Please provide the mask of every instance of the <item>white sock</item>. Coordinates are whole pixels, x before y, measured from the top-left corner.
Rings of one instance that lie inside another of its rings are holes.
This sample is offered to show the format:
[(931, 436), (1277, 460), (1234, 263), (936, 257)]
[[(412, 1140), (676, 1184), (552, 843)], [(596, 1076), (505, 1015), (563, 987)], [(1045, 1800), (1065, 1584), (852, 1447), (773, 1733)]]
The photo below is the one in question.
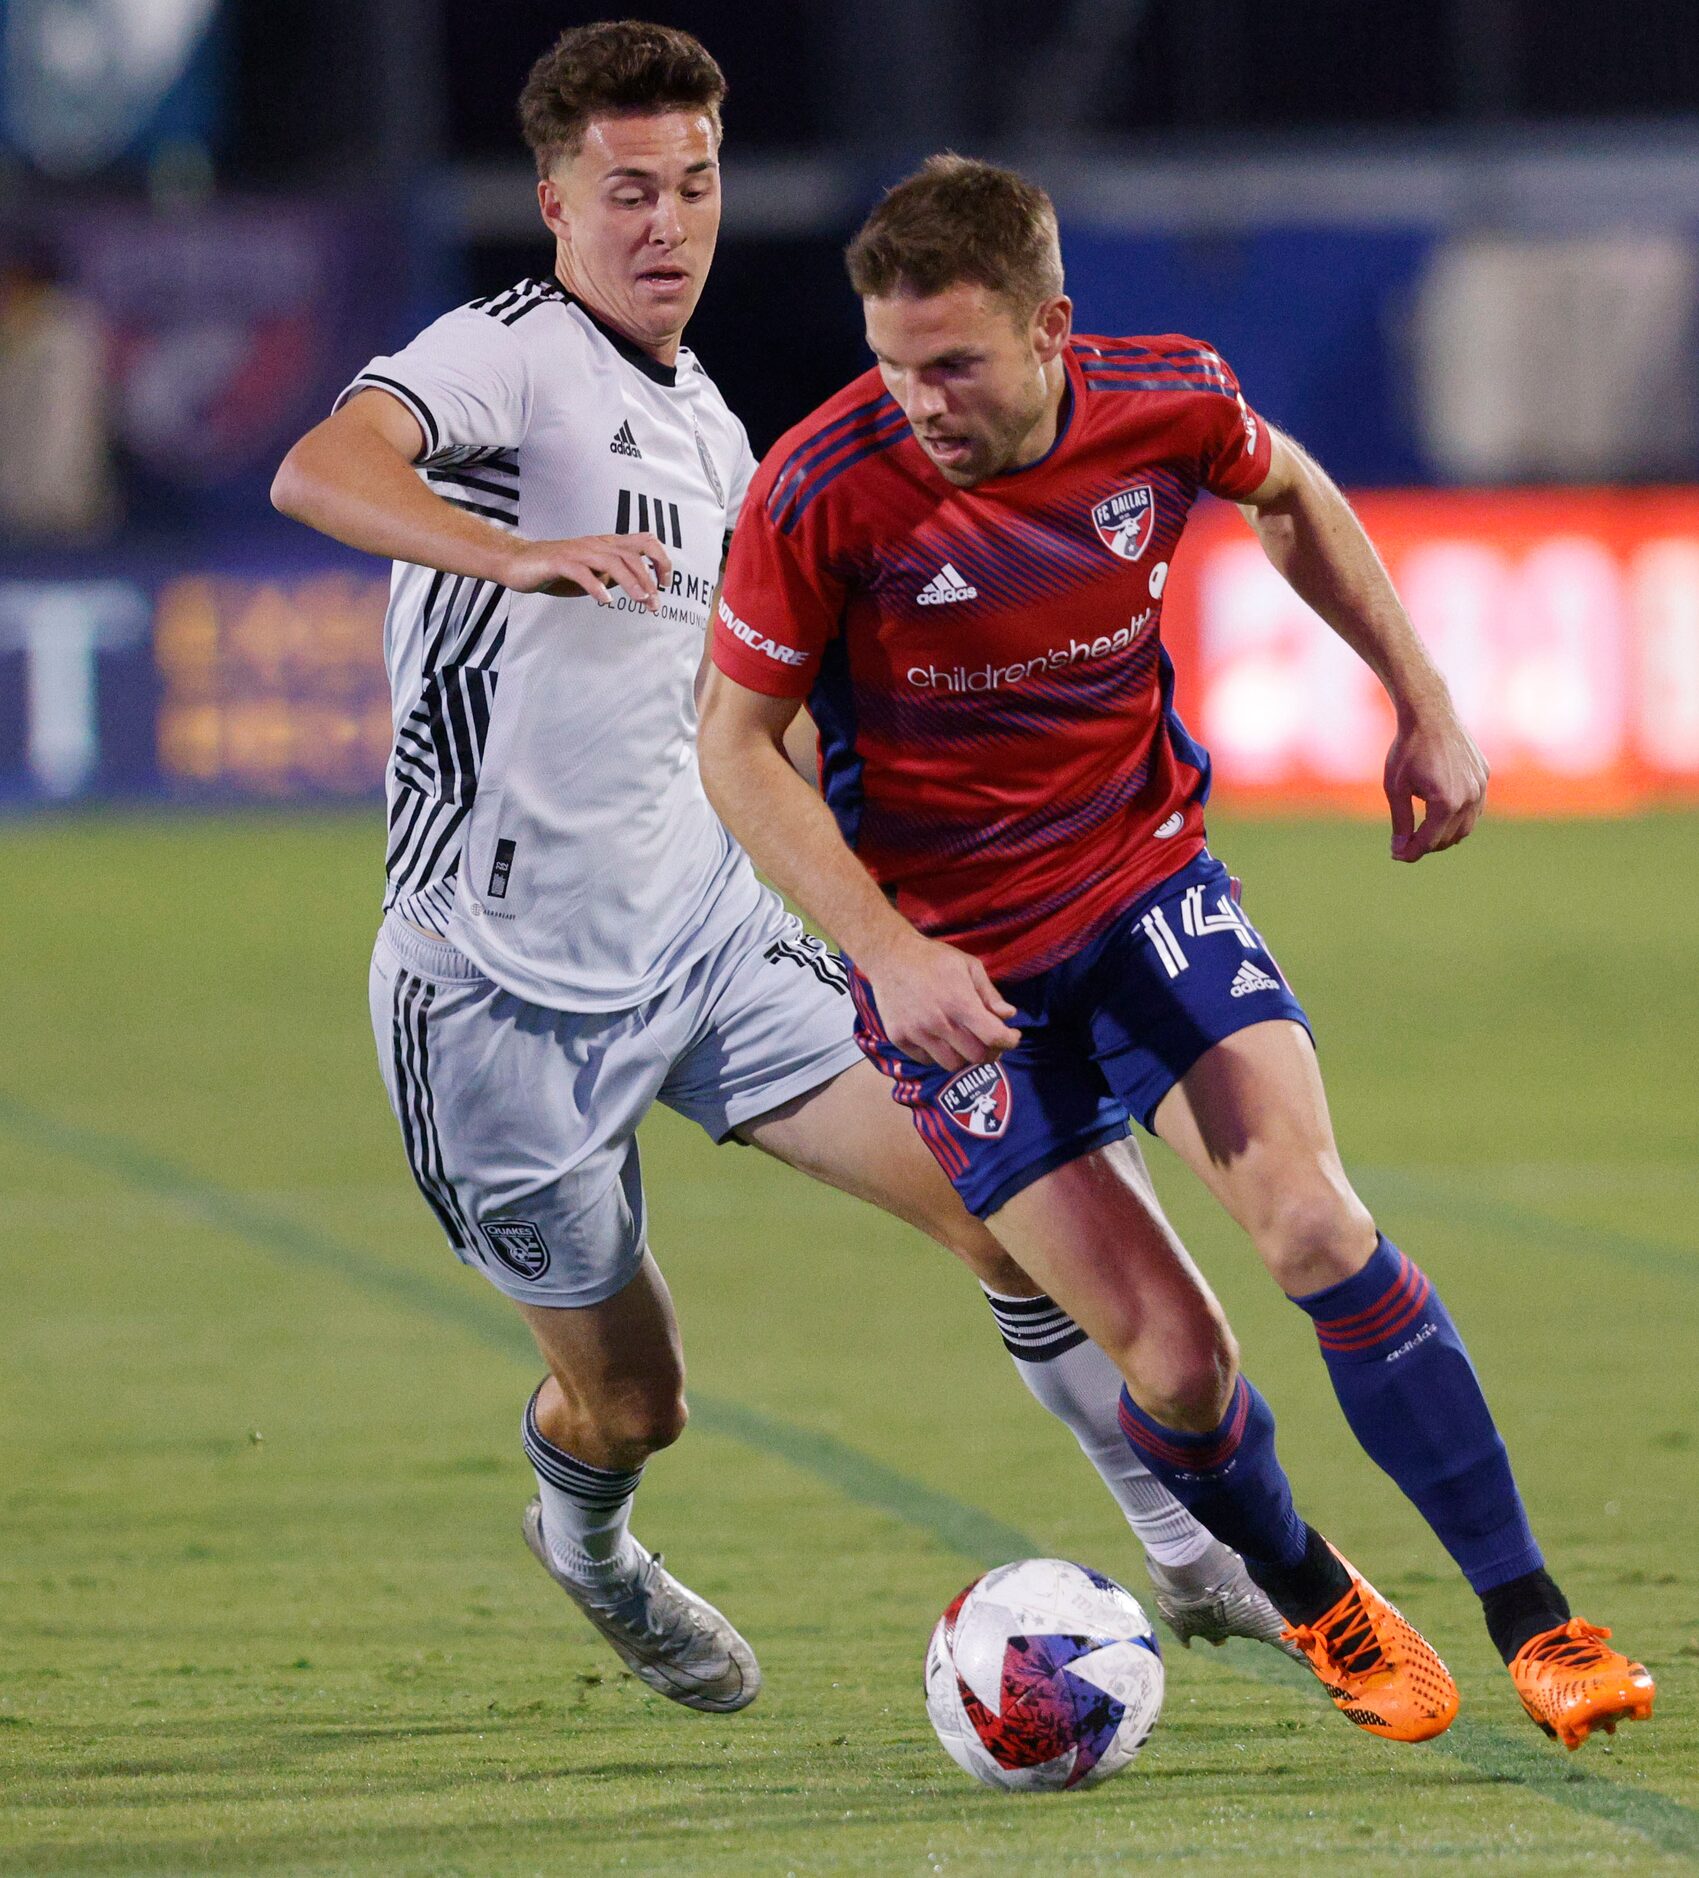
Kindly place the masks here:
[(586, 1584), (612, 1584), (630, 1573), (638, 1552), (628, 1529), (631, 1507), (643, 1470), (607, 1470), (581, 1462), (547, 1440), (537, 1424), (535, 1409), (540, 1386), (528, 1402), (523, 1422), (523, 1443), (537, 1480), (543, 1515), (543, 1531), (555, 1563), (563, 1573)]
[(1118, 1409), (1122, 1379), (1114, 1363), (1050, 1297), (1016, 1298), (999, 1295), (982, 1286), (1018, 1374), (1036, 1400), (1070, 1429), (1150, 1558), (1168, 1567), (1185, 1567), (1216, 1545), (1211, 1535), (1147, 1470), (1130, 1447), (1119, 1426)]

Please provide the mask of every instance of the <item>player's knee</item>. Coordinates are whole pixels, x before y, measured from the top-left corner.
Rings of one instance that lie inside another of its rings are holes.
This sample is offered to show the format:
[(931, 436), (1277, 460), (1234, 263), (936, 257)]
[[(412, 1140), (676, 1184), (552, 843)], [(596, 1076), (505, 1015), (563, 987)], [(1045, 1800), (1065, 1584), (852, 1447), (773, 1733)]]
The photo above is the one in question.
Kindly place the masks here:
[(1263, 1217), (1255, 1235), (1259, 1250), (1272, 1275), (1289, 1296), (1302, 1296), (1343, 1281), (1360, 1269), (1376, 1244), (1373, 1219), (1345, 1180), (1319, 1168), (1312, 1173), (1272, 1186)]
[(1230, 1401), (1238, 1367), (1238, 1348), (1232, 1332), (1218, 1312), (1199, 1312), (1193, 1322), (1167, 1326), (1136, 1357), (1137, 1385), (1134, 1392), (1142, 1407), (1164, 1426), (1186, 1432), (1206, 1432), (1218, 1426)]
[(671, 1445), (679, 1439), (687, 1424), (689, 1411), (681, 1388), (655, 1388), (624, 1397), (613, 1411), (607, 1434), (627, 1448), (640, 1451), (645, 1456)]
[(630, 1379), (589, 1392), (561, 1389), (559, 1416), (552, 1419), (551, 1437), (569, 1453), (591, 1457), (593, 1464), (620, 1469), (639, 1467), (649, 1455), (677, 1441), (689, 1420), (681, 1374)]

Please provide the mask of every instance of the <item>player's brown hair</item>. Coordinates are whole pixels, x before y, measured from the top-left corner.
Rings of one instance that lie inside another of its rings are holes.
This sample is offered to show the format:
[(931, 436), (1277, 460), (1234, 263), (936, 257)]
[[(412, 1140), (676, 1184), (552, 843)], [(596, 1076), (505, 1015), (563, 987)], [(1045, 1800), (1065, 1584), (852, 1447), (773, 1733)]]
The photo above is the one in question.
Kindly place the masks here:
[(703, 45), (689, 33), (649, 22), (628, 19), (598, 22), (567, 30), (532, 67), (518, 102), (521, 131), (542, 175), (547, 175), (561, 157), (573, 155), (581, 148), (586, 126), (596, 116), (649, 114), (679, 109), (707, 111), (718, 131), (727, 86), (722, 70)]
[(861, 297), (887, 298), (899, 292), (925, 297), (967, 281), (1006, 296), (1023, 314), (1064, 291), (1056, 210), (1045, 190), (1013, 171), (951, 153), (931, 157), (920, 170), (892, 188), (868, 217), (844, 255), (853, 287)]

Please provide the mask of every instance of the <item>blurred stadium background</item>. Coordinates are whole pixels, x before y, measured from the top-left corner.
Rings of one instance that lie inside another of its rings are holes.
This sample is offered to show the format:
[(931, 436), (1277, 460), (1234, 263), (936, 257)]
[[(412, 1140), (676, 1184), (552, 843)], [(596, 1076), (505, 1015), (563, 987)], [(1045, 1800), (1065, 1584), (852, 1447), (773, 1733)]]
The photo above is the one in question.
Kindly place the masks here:
[[(1373, 523), (1495, 766), (1499, 808), (1614, 810), (1699, 795), (1699, 46), (1689, 0), (1539, 6), (1528, 0), (1424, 0), (1389, 8), (1320, 0), (1079, 0), (1041, 10), (1000, 0), (868, 0), (827, 10), (775, 3), (658, 9), (706, 37), (731, 78), (722, 260), (690, 337), (762, 447), (865, 362), (837, 251), (874, 194), (930, 149), (953, 144), (1028, 165), (1061, 205), (1071, 285), (1085, 330), (1185, 330), (1220, 347), (1258, 405), (1373, 501)], [(273, 517), (262, 496), (276, 459), (358, 364), (450, 304), (548, 266), (512, 105), (529, 59), (583, 9), (531, 0), (470, 8), (406, 0), (4, 0), (0, 119), (5, 154), (0, 319), (0, 795), (26, 803), (131, 797), (291, 800), (371, 794), (388, 737), (375, 631), (382, 572)], [(1202, 528), (1168, 614), (1192, 716), (1217, 755), (1224, 800), (1369, 802), (1383, 731), (1370, 679), (1305, 616), (1236, 531)]]
[(658, 1230), (696, 1364), (697, 1427), (645, 1488), (651, 1531), (764, 1642), (773, 1691), (723, 1744), (613, 1683), (589, 1639), (565, 1636), (516, 1546), (523, 1337), (445, 1254), (404, 1175), (363, 1030), (363, 954), (376, 918), (389, 709), (379, 644), (387, 572), (273, 516), (264, 495), (277, 458), (359, 365), (449, 305), (549, 267), (512, 105), (530, 59), (593, 9), (537, 0), (0, 0), (0, 955), (10, 995), (0, 1034), (0, 1610), (0, 1861), (20, 1870), (738, 1870), (1119, 1870), (1127, 1820), (1145, 1850), (1251, 1871), (1305, 1858), (1463, 1870), (1677, 1870), (1699, 1856), (1692, 1584), (1699, 983), (1699, 40), (1692, 0), (1055, 0), (745, 0), (648, 8), (701, 34), (729, 74), (722, 253), (689, 339), (761, 448), (866, 362), (838, 251), (877, 191), (942, 145), (1018, 162), (1054, 192), (1083, 328), (1189, 331), (1223, 350), (1261, 411), (1308, 443), (1353, 493), (1494, 765), (1493, 818), (1461, 854), (1402, 873), (1382, 859), (1384, 705), (1367, 674), (1289, 595), (1230, 512), (1199, 512), (1166, 602), (1185, 715), (1215, 751), (1218, 806), (1257, 909), (1320, 1019), (1346, 1150), (1374, 1203), (1398, 1209), (1461, 1309), (1541, 1514), (1587, 1600), (1653, 1660), (1664, 1691), (1658, 1729), (1571, 1772), (1524, 1731), (1453, 1576), (1399, 1501), (1353, 1461), (1311, 1350), (1219, 1218), (1175, 1188), (1175, 1210), (1259, 1360), (1304, 1491), (1387, 1559), (1386, 1588), (1439, 1616), (1475, 1721), (1414, 1762), (1328, 1728), (1305, 1693), (1186, 1658), (1147, 1768), (1043, 1828), (976, 1806), (924, 1734), (917, 1662), (930, 1616), (971, 1570), (1026, 1542), (1126, 1562), (1124, 1542), (1004, 1369), (970, 1288), (893, 1228), (658, 1118), (646, 1142)]

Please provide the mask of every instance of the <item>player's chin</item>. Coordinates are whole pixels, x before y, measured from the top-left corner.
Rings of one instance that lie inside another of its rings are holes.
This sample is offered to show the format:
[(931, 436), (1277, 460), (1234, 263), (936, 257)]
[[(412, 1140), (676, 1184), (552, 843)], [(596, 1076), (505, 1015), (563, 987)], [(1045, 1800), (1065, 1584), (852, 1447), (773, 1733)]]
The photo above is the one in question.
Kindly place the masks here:
[(940, 475), (955, 486), (968, 487), (983, 479), (985, 473), (977, 452), (954, 452), (941, 455), (937, 450), (928, 449), (927, 454)]

